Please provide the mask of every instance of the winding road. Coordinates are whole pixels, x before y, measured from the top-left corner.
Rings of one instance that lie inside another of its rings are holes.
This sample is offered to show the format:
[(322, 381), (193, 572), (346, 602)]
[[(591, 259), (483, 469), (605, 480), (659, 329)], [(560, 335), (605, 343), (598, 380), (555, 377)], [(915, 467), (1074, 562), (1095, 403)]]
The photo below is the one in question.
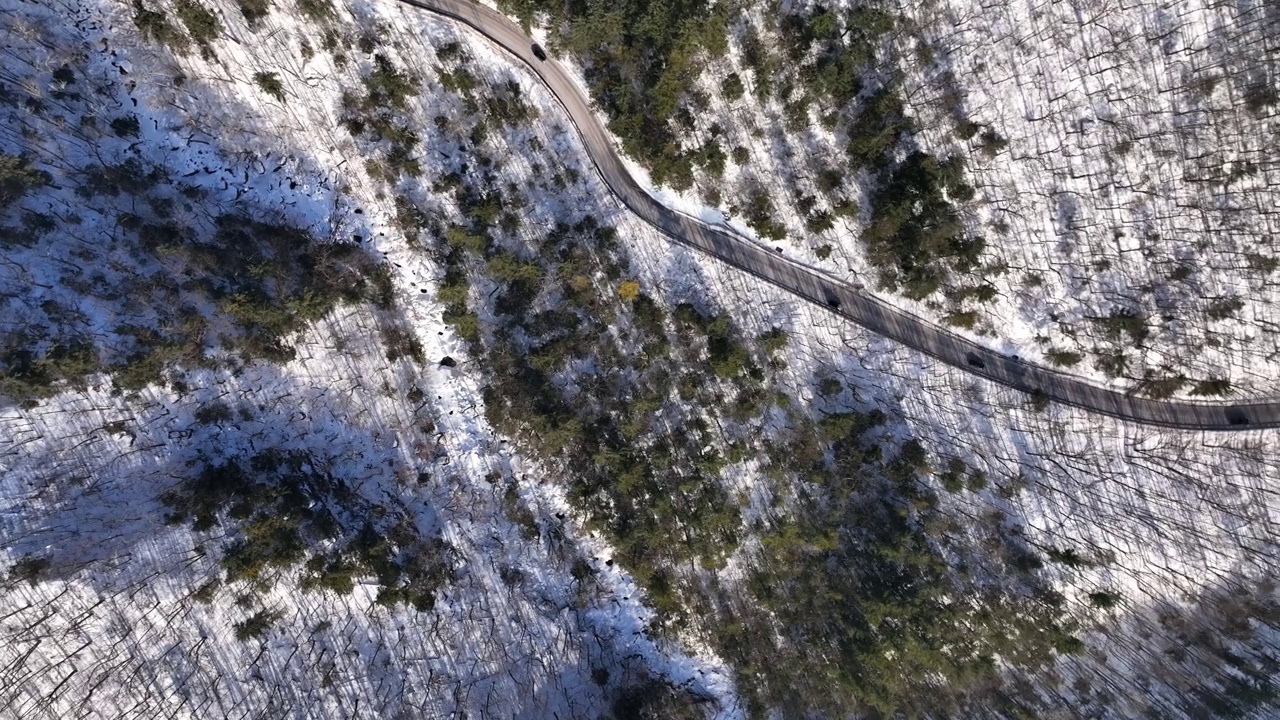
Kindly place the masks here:
[(1220, 431), (1280, 427), (1280, 402), (1223, 404), (1148, 399), (1094, 385), (1080, 378), (994, 351), (871, 296), (857, 288), (789, 259), (747, 239), (705, 223), (660, 204), (639, 186), (619, 157), (609, 134), (592, 112), (589, 102), (570, 74), (553, 59), (541, 60), (533, 53), (533, 41), (511, 20), (494, 10), (467, 0), (398, 0), (403, 3), (464, 23), (528, 65), (565, 108), (604, 182), (631, 211), (678, 242), (690, 246), (854, 322), (867, 329), (984, 379), (1047, 399), (1132, 422), (1171, 428)]

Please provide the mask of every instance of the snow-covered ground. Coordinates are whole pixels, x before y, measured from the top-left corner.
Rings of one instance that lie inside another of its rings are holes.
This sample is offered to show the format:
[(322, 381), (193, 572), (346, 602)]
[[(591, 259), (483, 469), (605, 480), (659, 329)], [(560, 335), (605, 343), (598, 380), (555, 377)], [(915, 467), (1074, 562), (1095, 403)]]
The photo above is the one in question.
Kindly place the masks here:
[[(1280, 20), (1271, 4), (1128, 2), (977, 3), (951, 0), (943, 3), (882, 4), (900, 17), (899, 29), (878, 57), (880, 66), (902, 70), (902, 98), (921, 131), (910, 142), (941, 159), (957, 153), (965, 157), (976, 197), (960, 207), (970, 233), (987, 241), (981, 274), (965, 279), (993, 283), (998, 294), (987, 304), (970, 299), (952, 308), (935, 296), (922, 303), (884, 292), (885, 300), (940, 322), (951, 309), (978, 311), (976, 327), (956, 330), (1030, 358), (1082, 356), (1062, 369), (1122, 388), (1137, 387), (1143, 379), (1185, 375), (1184, 396), (1201, 381), (1228, 380), (1236, 397), (1270, 397), (1280, 390), (1280, 354), (1275, 332), (1280, 303), (1274, 280), (1277, 226), (1275, 145), (1280, 134), (1274, 54)], [(733, 27), (730, 54), (706, 66), (697, 90), (710, 99), (685, 147), (695, 150), (719, 127), (725, 153), (739, 145), (747, 151), (746, 163), (729, 162), (723, 180), (697, 172), (698, 187), (682, 194), (682, 203), (701, 204), (708, 189), (723, 190), (720, 207), (741, 201), (753, 188), (764, 187), (788, 233), (785, 252), (838, 276), (866, 282), (876, 276), (858, 237), (867, 218), (866, 176), (845, 178), (862, 210), (857, 218), (838, 218), (832, 231), (808, 233), (797, 203), (805, 194), (817, 199), (817, 209), (831, 209), (815, 183), (822, 167), (842, 169), (843, 139), (822, 127), (815, 115), (801, 132), (786, 130), (782, 103), (754, 97), (754, 72), (742, 63), (741, 40), (749, 26), (771, 38), (780, 12), (805, 13), (814, 3), (787, 3), (782, 9), (754, 7)], [(1099, 322), (1122, 310), (1142, 316), (1149, 335), (1137, 348), (1128, 335), (1115, 340)], [(981, 133), (965, 141), (955, 131), (961, 118), (1004, 140), (985, 149)], [(725, 98), (721, 82), (736, 72), (748, 90), (740, 99)]]
[[(488, 435), (475, 407), (475, 379), (456, 371), (387, 367), (378, 354), (359, 355), (338, 348), (338, 339), (354, 347), (377, 347), (376, 325), (365, 314), (338, 312), (298, 342), (299, 359), (282, 367), (257, 366), (239, 375), (207, 374), (190, 378), (198, 389), (183, 396), (157, 389), (132, 402), (94, 391), (63, 396), (31, 412), (5, 413), (3, 503), (6, 568), (23, 557), (44, 557), (53, 563), (36, 587), (17, 580), (4, 587), (4, 717), (37, 718), (286, 714), (295, 717), (350, 717), (354, 714), (445, 716), (463, 711), (482, 717), (596, 716), (607, 706), (604, 688), (591, 675), (603, 668), (625, 683), (625, 673), (653, 672), (723, 694), (727, 683), (712, 666), (663, 651), (644, 635), (647, 613), (627, 578), (592, 556), (608, 552), (553, 516), (565, 506), (555, 489), (520, 475), (522, 500), (550, 522), (545, 542), (529, 542), (504, 512), (504, 490), (519, 462)], [(374, 605), (375, 585), (359, 584), (350, 596), (300, 591), (290, 573), (264, 594), (233, 583), (205, 605), (191, 595), (216, 575), (223, 530), (200, 533), (164, 525), (165, 507), (156, 500), (199, 453), (231, 458), (269, 448), (303, 451), (387, 514), (409, 517), (424, 533), (439, 532), (456, 553), (457, 577), (442, 590), (431, 613)], [(261, 641), (235, 641), (232, 627), (262, 609), (276, 610), (282, 617)], [(192, 418), (198, 409), (219, 400), (249, 417), (207, 425)], [(423, 433), (424, 418), (403, 397), (415, 385), (433, 399), (435, 430)], [(598, 569), (594, 577), (576, 581), (569, 570), (580, 555)]]
[[(1053, 673), (1065, 687), (1039, 684), (1035, 691), (1064, 717), (1096, 710), (1100, 717), (1129, 718), (1154, 707), (1162, 717), (1197, 717), (1188, 689), (1215, 685), (1227, 674), (1206, 638), (1214, 638), (1258, 664), (1274, 680), (1276, 669), (1264, 659), (1277, 651), (1275, 573), (1280, 505), (1274, 492), (1280, 485), (1280, 435), (1273, 431), (1225, 434), (1183, 433), (1133, 426), (1057, 405), (1038, 410), (1026, 395), (981, 381), (842, 322), (732, 270), (702, 261), (636, 230), (629, 234), (647, 271), (645, 280), (673, 299), (709, 298), (730, 311), (749, 334), (777, 326), (790, 331), (786, 372), (802, 400), (816, 401), (816, 379), (834, 376), (856, 390), (856, 405), (880, 407), (922, 439), (937, 459), (956, 455), (985, 473), (989, 484), (979, 492), (939, 493), (961, 528), (992, 516), (1022, 532), (1037, 552), (1072, 551), (1085, 561), (1077, 568), (1054, 564), (1055, 587), (1083, 609), (1091, 592), (1119, 593), (1120, 602), (1086, 639), (1091, 651), (1083, 658), (1063, 659)], [(1194, 646), (1189, 658), (1169, 659), (1174, 649)], [(1252, 717), (1267, 717), (1275, 708), (1265, 705)]]
[[(339, 93), (359, 82), (353, 63), (344, 75), (321, 53), (310, 67), (296, 52), (309, 33), (286, 14), (273, 14), (251, 33), (233, 6), (220, 8), (229, 39), (216, 45), (217, 61), (171, 56), (138, 40), (126, 5), (71, 2), (46, 7), (10, 3), (7, 66), (31, 74), (30, 91), (46, 93), (49, 73), (70, 60), (81, 87), (105, 93), (89, 111), (106, 121), (125, 111), (139, 116), (143, 157), (208, 190), (208, 209), (241, 204), (259, 216), (305, 227), (321, 238), (365, 238), (392, 263), (401, 308), (431, 361), (424, 367), (384, 359), (376, 319), (360, 308), (342, 308), (294, 341), (298, 357), (287, 365), (182, 373), (182, 391), (154, 387), (128, 397), (111, 394), (105, 377), (25, 411), (9, 406), (0, 419), (4, 568), (38, 557), (51, 563), (36, 586), (15, 578), (4, 585), (2, 716), (27, 718), (240, 716), (283, 713), (298, 717), (417, 716), (527, 717), (604, 715), (613, 693), (649, 676), (719, 698), (726, 717), (735, 714), (731, 682), (712, 658), (694, 659), (645, 635), (649, 613), (625, 572), (604, 563), (609, 548), (577, 531), (556, 485), (542, 484), (538, 467), (509, 454), (484, 423), (478, 375), (434, 302), (436, 267), (389, 226), (390, 202), (363, 174), (357, 152), (335, 123)], [(410, 518), (424, 534), (438, 533), (452, 549), (457, 572), (429, 614), (374, 605), (375, 586), (359, 586), (351, 596), (301, 592), (288, 575), (266, 593), (230, 586), (206, 606), (191, 595), (216, 574), (223, 535), (165, 526), (160, 495), (184, 475), (196, 455), (215, 461), (269, 448), (306, 452), (378, 508)], [(62, 258), (16, 248), (4, 283), (16, 298), (6, 332), (53, 327), (40, 308), (87, 306), (76, 329), (111, 347), (110, 328), (123, 317), (146, 323), (146, 309), (109, 293), (84, 294), (79, 269)], [(38, 149), (54, 162), (121, 162), (134, 143), (104, 133), (22, 135), (6, 124), (6, 151)], [(380, 8), (428, 83), (432, 43), (455, 39), (452, 28), (389, 5)], [(506, 513), (508, 484), (544, 524), (544, 542), (529, 542)], [(263, 641), (235, 641), (232, 627), (265, 608), (282, 614)], [(78, 208), (70, 189), (52, 189), (26, 201), (61, 218)], [(280, 72), (290, 99), (285, 109), (252, 83), (256, 71)], [(89, 214), (78, 242), (100, 245), (110, 209)], [(496, 80), (513, 74), (478, 45), (473, 68)], [(236, 412), (230, 422), (202, 423), (194, 414), (217, 401)], [(539, 128), (547, 146), (563, 142), (564, 129)], [(438, 86), (424, 88), (424, 114), (440, 99)], [(570, 572), (581, 557), (595, 572), (583, 580)], [(125, 255), (100, 267), (129, 271)], [(452, 370), (434, 364), (448, 355), (461, 360)], [(99, 280), (107, 288), (122, 282), (115, 275)], [(263, 44), (246, 49), (237, 36)], [(96, 269), (101, 257), (81, 259)]]
[[(671, 243), (626, 213), (605, 191), (552, 99), (524, 72), (463, 31), (392, 2), (360, 3), (341, 16), (343, 65), (282, 1), (253, 29), (231, 2), (216, 4), (225, 29), (211, 59), (176, 57), (137, 38), (127, 4), (85, 0), (38, 5), (6, 0), (6, 69), (40, 77), (38, 92), (62, 60), (41, 58), (20, 70), (10, 60), (68, 47), (87, 84), (105, 88), (105, 118), (124, 108), (138, 114), (145, 147), (170, 148), (152, 159), (200, 181), (216, 203), (243, 202), (260, 213), (307, 226), (321, 237), (358, 235), (391, 263), (400, 308), (429, 362), (385, 361), (375, 318), (366, 307), (344, 306), (296, 337), (297, 359), (282, 365), (187, 373), (184, 390), (152, 386), (135, 397), (111, 395), (105, 385), (64, 393), (29, 410), (0, 410), (0, 569), (32, 556), (51, 559), (44, 583), (7, 582), (0, 590), (0, 717), (458, 717), (595, 717), (606, 713), (609, 693), (647, 672), (719, 700), (713, 706), (724, 718), (740, 715), (731, 672), (697, 642), (678, 647), (645, 632), (650, 613), (624, 568), (605, 564), (610, 548), (579, 527), (553, 469), (509, 451), (484, 421), (481, 368), (441, 318), (435, 292), (442, 269), (395, 228), (394, 192), (410, 194), (448, 219), (459, 211), (449, 198), (428, 192), (431, 177), (488, 154), (502, 175), (539, 201), (525, 209), (524, 233), (537, 238), (557, 221), (592, 214), (617, 226), (643, 289), (667, 306), (687, 300), (724, 307), (749, 336), (779, 325), (791, 333), (782, 380), (801, 400), (813, 400), (818, 379), (835, 375), (857, 390), (853, 405), (881, 407), (906, 432), (922, 437), (934, 457), (960, 456), (991, 478), (985, 490), (943, 495), (962, 532), (967, 518), (998, 512), (1035, 547), (1074, 551), (1090, 564), (1056, 569), (1059, 589), (1083, 612), (1089, 592), (1118, 592), (1115, 619), (1086, 637), (1091, 653), (1058, 664), (1062, 682), (1033, 688), (1062, 707), (1098, 709), (1100, 717), (1189, 716), (1181, 692), (1222, 676), (1218, 658), (1166, 659), (1181, 632), (1230, 637), (1233, 653), (1251, 660), (1275, 648), (1274, 611), (1279, 434), (1271, 431), (1210, 435), (1141, 429), (1058, 406), (1037, 410), (1026, 397), (939, 365)], [(387, 513), (411, 518), (423, 536), (440, 536), (454, 551), (455, 575), (428, 613), (373, 604), (374, 587), (359, 586), (351, 596), (299, 591), (288, 576), (264, 594), (226, 587), (207, 605), (189, 597), (216, 571), (220, 534), (164, 525), (159, 495), (175, 483), (196, 451), (235, 455), (274, 447), (306, 451)], [(366, 173), (363, 149), (337, 125), (341, 89), (359, 87), (360, 68), (373, 62), (355, 40), (376, 33), (377, 49), (420, 80), (408, 112), (418, 119), (424, 182), (405, 180), (393, 191)], [(517, 82), (540, 116), (531, 125), (492, 132), (482, 147), (467, 147), (432, 124), (435, 115), (460, 116), (460, 100), (440, 86), (436, 46), (462, 42), (470, 70), (485, 83)], [(42, 292), (6, 321), (38, 327), (46, 298), (73, 305), (81, 296), (58, 282), (61, 259), (30, 253), (0, 283), (8, 295)], [(4, 150), (60, 140), (76, 147), (47, 149), (45, 159), (126, 150), (129, 142), (107, 134), (59, 140), (50, 123), (32, 137), (4, 125)], [(262, 640), (237, 641), (233, 626), (265, 607), (283, 614)], [(539, 538), (527, 540), (504, 506), (509, 483), (542, 525)], [(128, 310), (123, 299), (83, 308), (87, 328), (102, 330)], [(237, 410), (237, 421), (203, 424), (194, 414), (215, 400)], [(272, 99), (252, 80), (256, 72), (278, 72), (287, 100)], [(546, 178), (567, 168), (579, 175), (555, 191)], [(1222, 608), (1248, 594), (1260, 599), (1234, 614)], [(596, 570), (587, 581), (573, 576), (578, 557)], [(100, 242), (103, 231), (90, 225), (79, 242)], [(456, 368), (435, 367), (445, 355), (459, 360)]]
[[(1091, 320), (1125, 308), (1147, 316), (1150, 346), (1130, 351), (1129, 377), (1180, 370), (1195, 379), (1228, 378), (1246, 395), (1272, 395), (1280, 389), (1280, 346), (1275, 325), (1280, 299), (1274, 279), (1275, 238), (1280, 234), (1280, 169), (1274, 149), (1280, 134), (1275, 58), (1280, 16), (1273, 5), (1146, 1), (1117, 3), (1062, 2), (1033, 7), (1015, 2), (985, 3), (952, 2), (917, 17), (926, 35), (944, 49), (935, 68), (914, 68), (921, 81), (907, 89), (925, 129), (922, 145), (933, 153), (965, 151), (979, 196), (971, 210), (975, 228), (993, 242), (995, 256), (1007, 265), (1007, 293), (1000, 299), (996, 326), (1031, 348), (1076, 351), (1087, 357), (1101, 342)], [(958, 80), (965, 116), (1003, 135), (1009, 145), (993, 157), (951, 137), (940, 97), (949, 82), (938, 75), (948, 71)]]

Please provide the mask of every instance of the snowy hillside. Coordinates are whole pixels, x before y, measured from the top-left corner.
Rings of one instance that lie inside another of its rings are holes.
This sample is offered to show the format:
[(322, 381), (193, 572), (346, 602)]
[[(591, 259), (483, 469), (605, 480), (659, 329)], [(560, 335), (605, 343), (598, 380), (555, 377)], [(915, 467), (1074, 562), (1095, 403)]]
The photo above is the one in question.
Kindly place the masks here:
[[(1173, 433), (1123, 425), (992, 386), (874, 336), (669, 241), (627, 213), (604, 189), (556, 102), (522, 69), (463, 29), (395, 2), (55, 2), (4, 1), (1, 149), (26, 179), (4, 189), (0, 438), (0, 717), (739, 717), (847, 708), (990, 717), (1268, 717), (1276, 706), (1276, 488), (1280, 481), (1276, 432)], [(1082, 236), (1069, 254), (1010, 219), (1008, 240), (988, 237), (987, 254), (1068, 270), (1110, 251)], [(1010, 147), (967, 171), (980, 198), (1007, 182), (1031, 190), (1008, 155), (1032, 136), (998, 125)], [(1048, 301), (1079, 310), (1096, 298), (1073, 295), (1048, 274), (1023, 328), (1043, 321)], [(760, 142), (749, 145), (755, 174), (785, 186), (795, 178)], [(1015, 122), (995, 101), (968, 100), (975, 122)], [(852, 218), (825, 235), (857, 263)], [(743, 100), (734, 110), (743, 125), (769, 119)], [(992, 317), (1026, 309), (1004, 289)], [(945, 127), (923, 121), (922, 142), (943, 143)], [(1149, 265), (1113, 260), (1113, 273), (1146, 273)], [(955, 54), (997, 52), (975, 39)], [(1135, 139), (1130, 162), (1152, 152)]]
[[(239, 362), (245, 350), (197, 344), (185, 363), (142, 363), (170, 386), (140, 388), (93, 374), (85, 388), (3, 411), (5, 588), (4, 717), (240, 716), (282, 711), (308, 717), (425, 715), (597, 716), (628, 688), (671, 685), (719, 695), (727, 685), (712, 663), (690, 660), (643, 637), (647, 612), (626, 576), (594, 559), (603, 549), (565, 523), (565, 503), (553, 488), (540, 488), (488, 429), (478, 408), (478, 379), (426, 291), (436, 283), (434, 267), (397, 237), (374, 246), (392, 259), (396, 311), (342, 306), (286, 344), (284, 365)], [(341, 87), (331, 63), (303, 69), (304, 59), (267, 65), (288, 80), (292, 114), (254, 85), (248, 58), (205, 63), (192, 56), (174, 58), (137, 37), (128, 7), (75, 3), (49, 7), (19, 4), (5, 10), (7, 67), (27, 95), (43, 100), (37, 112), (21, 95), (6, 110), (6, 150), (25, 151), (53, 176), (53, 186), (22, 199), (23, 210), (58, 220), (47, 236), (6, 246), (6, 338), (57, 349), (60, 336), (89, 337), (110, 367), (138, 348), (121, 328), (164, 327), (166, 304), (200, 297), (164, 278), (173, 265), (153, 262), (120, 231), (130, 213), (210, 234), (218, 213), (240, 208), (258, 220), (295, 227), (324, 240), (386, 238), (388, 206), (361, 176), (347, 177), (333, 113)], [(444, 579), (424, 617), (414, 604), (383, 603), (377, 578), (358, 578), (348, 593), (298, 590), (302, 566), (266, 567), (223, 587), (220, 563), (236, 534), (224, 522), (192, 533), (163, 498), (205, 470), (233, 461), (247, 467), (265, 452), (299, 457), (312, 502), (336, 503), (342, 531), (313, 550), (336, 546), (367, 520), (394, 539), (397, 554), (440, 564)], [(145, 188), (109, 189), (103, 197), (73, 190), (95, 167), (149, 170)], [(295, 51), (305, 36), (286, 15), (257, 33), (276, 39), (275, 52)], [(529, 542), (526, 529), (509, 518), (533, 512), (546, 523), (547, 543)], [(429, 29), (418, 43), (454, 36), (440, 23), (402, 24), (404, 34)], [(139, 281), (177, 293), (149, 303), (133, 283)], [(339, 500), (315, 497), (316, 484), (337, 486)], [(236, 43), (218, 41), (219, 53), (232, 58)], [(234, 32), (239, 10), (223, 15)], [(505, 66), (478, 65), (502, 78)], [(141, 208), (135, 194), (155, 194)]]
[[(1045, 353), (1076, 353), (1083, 358), (1079, 367), (1126, 378), (1187, 376), (1179, 392), (1196, 392), (1196, 381), (1227, 379), (1240, 396), (1273, 395), (1277, 389), (1275, 238), (1280, 230), (1275, 189), (1280, 177), (1275, 148), (1280, 135), (1280, 83), (1275, 64), (1280, 15), (1274, 4), (1158, 3), (1121, 4), (1057, 3), (1034, 9), (1015, 3), (977, 5), (958, 3), (918, 17), (924, 35), (941, 47), (934, 66), (915, 66), (923, 81), (907, 89), (926, 129), (921, 144), (932, 152), (965, 151), (978, 194), (971, 211), (975, 229), (989, 239), (994, 261), (1007, 267), (994, 318), (1011, 317), (1016, 323), (992, 323), (1019, 343)], [(947, 115), (989, 128), (1003, 139), (999, 150), (948, 134)], [(1143, 328), (1125, 338), (1106, 339), (1107, 319), (1128, 312), (1140, 317)], [(948, 92), (963, 98), (949, 107)]]
[[(679, 144), (692, 169), (686, 203), (731, 209), (735, 224), (838, 276), (864, 282), (894, 302), (1024, 357), (1041, 358), (1067, 371), (1151, 395), (1271, 397), (1280, 376), (1275, 338), (1276, 153), (1280, 111), (1275, 55), (1280, 17), (1271, 3), (971, 3), (955, 0), (941, 3), (763, 3), (707, 24), (726, 23), (729, 43), (722, 57), (708, 57), (671, 124), (688, 124)], [(951, 259), (958, 271), (938, 287), (896, 288), (881, 281), (885, 262), (865, 240), (877, 222), (876, 167), (858, 165), (881, 151), (878, 122), (901, 111), (906, 121), (885, 131), (903, 133), (881, 163), (900, 162), (912, 149), (959, 162), (959, 183), (947, 193), (970, 244), (977, 238), (980, 254)]]

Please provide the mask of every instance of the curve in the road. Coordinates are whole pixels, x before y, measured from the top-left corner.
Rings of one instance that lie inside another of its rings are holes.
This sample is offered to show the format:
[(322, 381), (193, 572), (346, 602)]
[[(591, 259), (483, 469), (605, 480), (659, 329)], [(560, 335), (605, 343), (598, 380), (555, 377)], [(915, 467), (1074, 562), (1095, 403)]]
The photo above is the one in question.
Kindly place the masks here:
[(638, 185), (619, 157), (608, 134), (570, 74), (552, 58), (544, 60), (535, 55), (533, 41), (505, 15), (469, 0), (398, 0), (403, 3), (461, 22), (525, 63), (561, 103), (578, 132), (593, 163), (606, 184), (631, 211), (678, 242), (694, 248), (846, 318), (870, 330), (974, 375), (1027, 393), (1124, 420), (1172, 428), (1206, 430), (1237, 430), (1280, 427), (1280, 402), (1216, 404), (1143, 398), (1094, 385), (1074, 376), (994, 351), (880, 300), (834, 278), (783, 257), (741, 237), (709, 225), (662, 205)]

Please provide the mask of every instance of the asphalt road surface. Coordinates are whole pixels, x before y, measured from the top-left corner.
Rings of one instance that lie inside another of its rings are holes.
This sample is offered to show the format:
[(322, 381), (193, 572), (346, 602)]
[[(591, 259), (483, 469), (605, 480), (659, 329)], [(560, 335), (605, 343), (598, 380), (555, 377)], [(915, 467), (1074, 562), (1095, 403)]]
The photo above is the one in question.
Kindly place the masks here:
[(748, 239), (700, 221), (660, 204), (639, 186), (620, 159), (609, 136), (571, 76), (553, 59), (542, 60), (535, 55), (533, 41), (512, 21), (496, 11), (467, 0), (399, 0), (404, 3), (459, 21), (486, 37), (529, 66), (563, 105), (605, 183), (629, 209), (676, 241), (706, 253), (886, 337), (974, 375), (1040, 397), (1132, 422), (1175, 428), (1210, 430), (1241, 430), (1280, 426), (1280, 403), (1217, 404), (1180, 401), (1157, 401), (1107, 389), (1055, 370), (994, 351), (862, 292), (860, 287), (847, 284), (791, 260)]

